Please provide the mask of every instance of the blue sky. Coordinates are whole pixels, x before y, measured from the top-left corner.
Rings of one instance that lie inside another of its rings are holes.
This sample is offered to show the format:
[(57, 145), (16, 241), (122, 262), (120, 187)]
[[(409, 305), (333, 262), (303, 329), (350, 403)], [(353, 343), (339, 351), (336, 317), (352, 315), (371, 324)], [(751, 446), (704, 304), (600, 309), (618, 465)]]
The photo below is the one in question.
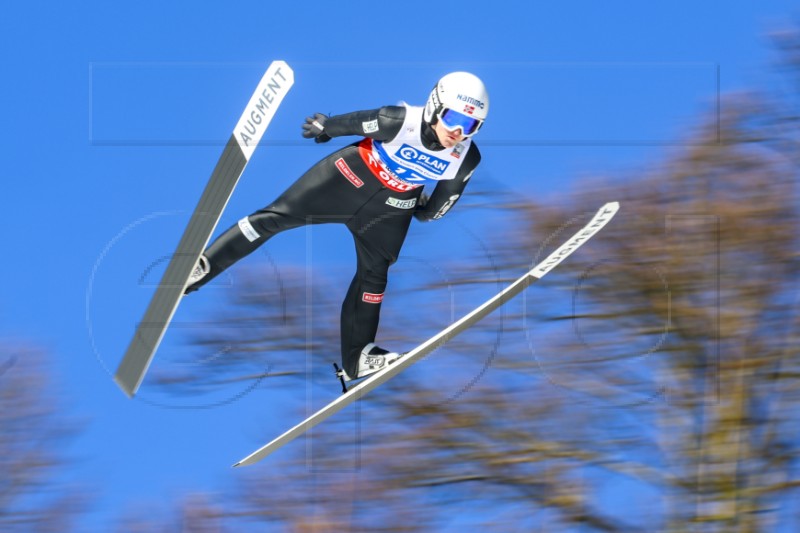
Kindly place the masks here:
[[(315, 161), (348, 139), (317, 147), (298, 136), (303, 117), (314, 112), (339, 113), (405, 101), (420, 105), (437, 78), (452, 70), (470, 70), (484, 78), (492, 98), (490, 117), (477, 139), (484, 157), (477, 179), (531, 198), (555, 201), (587, 176), (641, 168), (684, 143), (685, 127), (716, 107), (718, 89), (725, 93), (758, 85), (770, 56), (765, 33), (789, 24), (792, 2), (668, 2), (526, 2), (304, 2), (301, 9), (278, 2), (13, 3), (0, 21), (0, 50), (3, 62), (2, 198), (3, 285), (0, 294), (0, 337), (33, 341), (51, 352), (58, 398), (87, 427), (69, 451), (80, 463), (68, 474), (98, 489), (97, 510), (85, 527), (98, 530), (133, 501), (159, 502), (191, 490), (215, 490), (236, 478), (228, 466), (259, 445), (264, 436), (296, 424), (295, 416), (273, 411), (268, 389), (217, 409), (164, 409), (125, 397), (113, 384), (104, 366), (113, 371), (151, 292), (139, 280), (143, 267), (171, 251), (229, 135), (266, 66), (274, 59), (286, 60), (295, 70), (295, 83), (245, 173), (220, 224), (222, 228), (270, 201)], [(269, 253), (276, 263), (330, 265), (332, 271), (349, 268), (349, 237), (339, 230), (277, 238)], [(445, 239), (459, 215), (430, 230)], [(215, 306), (211, 295), (192, 305), (199, 310)]]

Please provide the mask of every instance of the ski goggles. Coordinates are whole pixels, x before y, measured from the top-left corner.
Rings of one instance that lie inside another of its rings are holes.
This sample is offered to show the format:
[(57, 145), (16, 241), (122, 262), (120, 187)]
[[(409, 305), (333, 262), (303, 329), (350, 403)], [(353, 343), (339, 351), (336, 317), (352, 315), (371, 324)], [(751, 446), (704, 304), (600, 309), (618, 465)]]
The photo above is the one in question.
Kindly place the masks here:
[(438, 118), (443, 125), (447, 130), (452, 132), (459, 128), (462, 130), (462, 134), (466, 137), (473, 135), (479, 130), (484, 120), (482, 120), (460, 113), (446, 107), (439, 113)]

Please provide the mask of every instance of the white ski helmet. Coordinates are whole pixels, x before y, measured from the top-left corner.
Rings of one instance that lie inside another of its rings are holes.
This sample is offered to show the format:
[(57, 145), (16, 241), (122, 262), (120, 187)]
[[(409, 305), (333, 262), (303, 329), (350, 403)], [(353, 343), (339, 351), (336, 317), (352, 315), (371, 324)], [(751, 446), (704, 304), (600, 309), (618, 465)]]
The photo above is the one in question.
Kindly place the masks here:
[(467, 72), (453, 72), (440, 79), (431, 92), (424, 109), (423, 118), (427, 123), (432, 125), (441, 120), (446, 128), (452, 131), (460, 127), (464, 135), (469, 136), (474, 135), (481, 127), (488, 113), (489, 107), (489, 97), (483, 82), (476, 76)]

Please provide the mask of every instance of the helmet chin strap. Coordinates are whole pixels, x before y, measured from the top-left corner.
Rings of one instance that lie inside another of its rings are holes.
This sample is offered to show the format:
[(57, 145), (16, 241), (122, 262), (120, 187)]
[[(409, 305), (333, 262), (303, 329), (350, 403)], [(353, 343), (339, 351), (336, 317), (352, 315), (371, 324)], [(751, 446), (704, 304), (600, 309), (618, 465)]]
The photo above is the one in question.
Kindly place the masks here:
[[(428, 122), (423, 118), (422, 122), (421, 139), (425, 148), (432, 150), (439, 150), (444, 149), (444, 146), (440, 143), (437, 135), (433, 127), (435, 122), (433, 124)], [(437, 118), (434, 114), (434, 120)]]

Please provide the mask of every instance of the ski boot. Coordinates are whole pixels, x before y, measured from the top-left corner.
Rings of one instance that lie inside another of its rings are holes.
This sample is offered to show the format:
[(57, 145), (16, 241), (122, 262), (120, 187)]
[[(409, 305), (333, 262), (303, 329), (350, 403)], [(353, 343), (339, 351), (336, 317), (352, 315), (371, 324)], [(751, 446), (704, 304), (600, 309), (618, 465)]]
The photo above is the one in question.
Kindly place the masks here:
[(336, 371), (336, 376), (340, 379), (343, 389), (343, 393), (347, 391), (345, 383), (371, 375), (385, 368), (401, 358), (403, 354), (394, 352), (390, 352), (379, 347), (374, 343), (369, 343), (362, 351), (360, 355), (357, 376), (350, 377), (344, 369), (340, 369), (334, 362), (334, 367)]
[(196, 285), (199, 282), (209, 274), (210, 270), (210, 265), (207, 258), (203, 255), (201, 255), (191, 274), (190, 274), (184, 294), (188, 294), (195, 291), (200, 287)]

